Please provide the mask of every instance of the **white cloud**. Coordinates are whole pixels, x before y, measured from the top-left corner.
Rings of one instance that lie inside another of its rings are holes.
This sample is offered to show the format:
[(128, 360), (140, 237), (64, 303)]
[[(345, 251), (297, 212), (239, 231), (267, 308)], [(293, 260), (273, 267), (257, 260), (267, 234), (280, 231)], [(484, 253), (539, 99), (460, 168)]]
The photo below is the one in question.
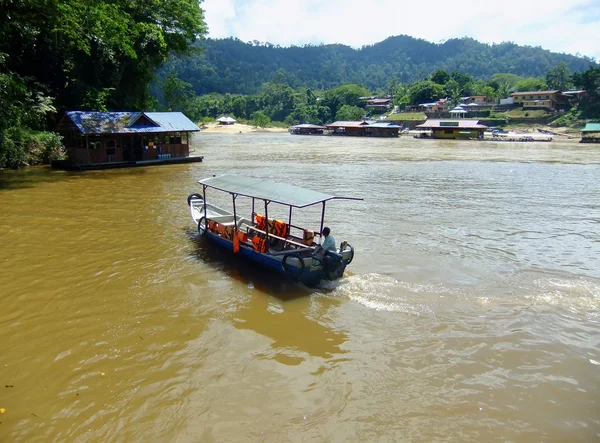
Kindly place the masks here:
[(356, 47), (375, 43), (393, 35), (404, 34), (434, 42), (456, 37), (472, 37), (487, 44), (511, 41), (523, 45), (539, 46), (557, 52), (577, 53), (600, 59), (600, 0), (506, 0), (502, 2), (483, 2), (479, 0), (432, 0), (428, 2), (404, 2), (400, 0), (328, 0), (205, 0), (202, 6), (205, 10), (210, 37), (219, 38), (233, 36), (245, 41), (257, 40), (285, 46), (326, 43), (340, 43)]

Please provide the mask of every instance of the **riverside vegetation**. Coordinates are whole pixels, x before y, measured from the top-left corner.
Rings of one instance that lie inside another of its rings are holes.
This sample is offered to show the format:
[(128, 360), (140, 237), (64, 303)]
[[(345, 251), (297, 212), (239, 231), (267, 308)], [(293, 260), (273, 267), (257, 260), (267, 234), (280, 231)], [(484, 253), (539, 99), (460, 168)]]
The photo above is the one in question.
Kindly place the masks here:
[(483, 95), (493, 99), (503, 98), (513, 91), (579, 88), (588, 90), (588, 96), (572, 111), (561, 117), (564, 124), (577, 125), (586, 119), (600, 117), (600, 69), (594, 60), (508, 43), (487, 46), (470, 39), (453, 39), (439, 45), (405, 36), (392, 37), (380, 43), (357, 50), (341, 45), (328, 45), (282, 48), (266, 43), (245, 43), (235, 39), (201, 39), (206, 32), (202, 9), (196, 0), (117, 0), (109, 2), (88, 2), (84, 0), (1, 0), (0, 4), (9, 20), (0, 21), (0, 168), (42, 163), (62, 154), (62, 138), (53, 132), (58, 118), (65, 110), (179, 110), (195, 121), (209, 121), (222, 114), (229, 114), (262, 127), (274, 124), (325, 123), (334, 120), (355, 120), (366, 116), (359, 97), (390, 94), (399, 108), (448, 96), (451, 103), (458, 103), (463, 95)]

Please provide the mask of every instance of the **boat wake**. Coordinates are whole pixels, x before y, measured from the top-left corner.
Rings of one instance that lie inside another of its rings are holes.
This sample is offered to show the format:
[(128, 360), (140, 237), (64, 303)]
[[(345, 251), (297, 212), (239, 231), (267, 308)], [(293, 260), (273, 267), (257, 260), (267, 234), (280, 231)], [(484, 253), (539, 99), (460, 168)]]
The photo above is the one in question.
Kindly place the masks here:
[(435, 311), (434, 306), (427, 294), (438, 294), (451, 295), (452, 291), (441, 286), (410, 283), (400, 281), (392, 277), (376, 273), (358, 275), (351, 275), (335, 283), (335, 288), (331, 291), (332, 295), (339, 297), (345, 297), (368, 308), (380, 311), (397, 312), (420, 316), (425, 315), (433, 315)]
[(600, 320), (600, 285), (594, 282), (585, 279), (573, 280), (569, 280), (557, 278), (543, 278), (535, 281), (534, 284), (539, 291), (535, 294), (527, 297), (535, 303), (547, 305), (561, 309), (565, 315), (587, 318), (589, 320), (596, 321)]

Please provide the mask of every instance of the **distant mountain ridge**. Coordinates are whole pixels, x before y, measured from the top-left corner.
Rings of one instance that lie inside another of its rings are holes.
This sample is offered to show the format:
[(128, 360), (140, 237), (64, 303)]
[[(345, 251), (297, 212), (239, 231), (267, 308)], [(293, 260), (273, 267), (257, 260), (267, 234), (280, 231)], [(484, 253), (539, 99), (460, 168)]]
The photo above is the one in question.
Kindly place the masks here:
[(285, 71), (287, 82), (294, 88), (303, 86), (315, 89), (326, 89), (349, 83), (362, 84), (373, 90), (386, 87), (392, 78), (396, 78), (401, 82), (411, 82), (422, 79), (438, 69), (443, 68), (449, 72), (458, 71), (472, 75), (475, 79), (487, 79), (496, 73), (512, 73), (524, 76), (542, 77), (560, 62), (565, 62), (573, 73), (584, 71), (591, 65), (597, 67), (593, 59), (552, 52), (538, 47), (520, 46), (514, 43), (488, 44), (481, 43), (471, 38), (452, 39), (438, 44), (404, 35), (387, 38), (382, 42), (356, 49), (341, 44), (295, 47), (281, 47), (270, 44), (247, 43), (235, 38), (217, 39), (207, 39), (199, 44), (204, 52), (181, 58), (171, 59), (159, 71), (159, 77), (176, 72), (181, 79), (192, 84), (196, 94), (219, 93), (231, 93), (250, 94), (255, 93), (263, 83), (274, 79), (279, 70)]

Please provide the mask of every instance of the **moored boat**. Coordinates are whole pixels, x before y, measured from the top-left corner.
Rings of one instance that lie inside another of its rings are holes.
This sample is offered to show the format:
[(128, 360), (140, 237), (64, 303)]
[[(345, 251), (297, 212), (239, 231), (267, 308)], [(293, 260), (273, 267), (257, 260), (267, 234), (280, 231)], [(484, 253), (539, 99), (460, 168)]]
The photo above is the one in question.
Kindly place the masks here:
[[(315, 240), (323, 235), (326, 202), (337, 199), (350, 200), (363, 200), (358, 198), (335, 196), (295, 186), (253, 178), (230, 175), (224, 175), (200, 180), (202, 194), (190, 194), (187, 198), (192, 218), (198, 230), (199, 234), (217, 246), (233, 252), (242, 258), (260, 265), (272, 271), (311, 286), (317, 284), (322, 280), (336, 280), (342, 277), (346, 267), (353, 261), (354, 249), (346, 240), (333, 250), (324, 250)], [(292, 224), (293, 211), (315, 205), (322, 205), (320, 225), (318, 230)], [(232, 201), (232, 212), (207, 202), (206, 193), (209, 188), (230, 194)], [(269, 204), (282, 205), (287, 208), (288, 216), (286, 221), (269, 218)], [(252, 206), (250, 218), (239, 215), (235, 201), (240, 197), (251, 199)], [(262, 203), (261, 208), (256, 208), (257, 201)]]

